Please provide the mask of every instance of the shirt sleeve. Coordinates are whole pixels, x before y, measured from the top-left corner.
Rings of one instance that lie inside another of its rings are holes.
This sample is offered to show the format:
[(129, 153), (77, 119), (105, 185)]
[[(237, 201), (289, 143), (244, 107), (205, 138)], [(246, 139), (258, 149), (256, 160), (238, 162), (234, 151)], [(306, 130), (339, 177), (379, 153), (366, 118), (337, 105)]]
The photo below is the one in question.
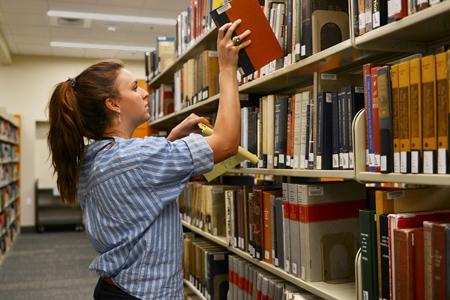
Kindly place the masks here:
[(211, 170), (213, 166), (213, 155), (212, 150), (204, 137), (198, 134), (191, 134), (191, 135), (173, 142), (168, 141), (164, 138), (155, 138), (153, 137), (145, 138), (141, 147), (141, 168), (148, 182), (153, 186), (159, 186), (177, 182), (180, 183), (188, 180), (193, 175), (197, 175), (205, 173)]

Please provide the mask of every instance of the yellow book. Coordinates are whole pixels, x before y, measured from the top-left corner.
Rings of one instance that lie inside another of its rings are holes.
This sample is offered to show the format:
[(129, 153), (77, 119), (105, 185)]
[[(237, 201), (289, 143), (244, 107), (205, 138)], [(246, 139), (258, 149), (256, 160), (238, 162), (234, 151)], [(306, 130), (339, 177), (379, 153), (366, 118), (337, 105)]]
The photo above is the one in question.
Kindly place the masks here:
[(398, 72), (399, 80), (399, 132), (401, 157), (400, 160), (400, 169), (401, 173), (409, 173), (411, 167), (410, 156), (411, 152), (410, 137), (410, 93), (410, 66), (409, 61), (407, 61), (399, 64)]
[(397, 64), (392, 66), (390, 71), (391, 73), (392, 100), (393, 122), (393, 136), (394, 158), (394, 173), (400, 173), (400, 155), (401, 149), (400, 149), (399, 126), (399, 80), (398, 73), (399, 65)]
[(422, 149), (422, 91), (421, 68), (421, 58), (415, 58), (410, 61), (410, 117), (411, 139), (411, 173), (421, 173)]
[(436, 54), (436, 71), (437, 89), (436, 93), (437, 97), (437, 129), (438, 143), (437, 172), (440, 174), (447, 174), (448, 158), (448, 112), (449, 92), (447, 68), (448, 61), (447, 60), (447, 52)]
[(212, 10), (216, 9), (221, 6), (222, 6), (223, 2), (223, 0), (213, 0)]
[[(208, 182), (222, 175), (236, 166), (245, 160), (250, 160), (252, 163), (257, 164), (259, 160), (257, 156), (251, 153), (247, 150), (239, 146), (237, 154), (217, 164), (215, 164), (213, 170), (203, 175)], [(205, 125), (200, 123), (198, 125), (202, 132), (203, 136), (209, 136), (213, 134), (213, 129)]]
[(436, 172), (437, 135), (436, 90), (436, 63), (434, 54), (422, 58), (422, 107), (423, 149), (423, 173), (431, 174)]

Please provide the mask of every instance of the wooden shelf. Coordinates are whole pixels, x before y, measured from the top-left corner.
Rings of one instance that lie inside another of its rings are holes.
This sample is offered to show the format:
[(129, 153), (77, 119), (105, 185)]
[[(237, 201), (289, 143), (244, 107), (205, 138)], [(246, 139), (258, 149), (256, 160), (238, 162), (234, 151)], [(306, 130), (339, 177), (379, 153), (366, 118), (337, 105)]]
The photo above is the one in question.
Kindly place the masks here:
[(17, 159), (15, 160), (6, 160), (0, 161), (0, 164), (8, 164), (17, 163), (21, 162)]
[(425, 52), (436, 43), (441, 44), (446, 40), (450, 40), (450, 2), (444, 1), (436, 5), (430, 7), (397, 21), (368, 32), (354, 39), (354, 46), (357, 48), (370, 49), (384, 51), (411, 52)]
[(206, 300), (206, 299), (201, 293), (192, 283), (185, 279), (184, 278), (184, 283), (189, 289), (195, 293), (197, 297), (198, 297), (202, 300)]
[(306, 282), (288, 273), (283, 270), (272, 265), (256, 259), (252, 257), (247, 253), (234, 247), (228, 246), (225, 238), (214, 236), (199, 229), (191, 225), (186, 222), (182, 221), (183, 226), (211, 241), (216, 243), (226, 248), (231, 252), (248, 261), (275, 275), (280, 277), (289, 282), (314, 294), (325, 299), (332, 299), (347, 300), (356, 299), (355, 283), (335, 284), (330, 284), (323, 282)]
[(19, 180), (19, 178), (15, 178), (15, 179), (8, 181), (0, 181), (0, 188), (2, 188), (6, 186)]
[(181, 69), (184, 63), (188, 61), (189, 59), (194, 58), (202, 53), (203, 51), (216, 48), (217, 36), (217, 31), (215, 27), (209, 31), (205, 32), (202, 36), (200, 36), (194, 44), (190, 47), (168, 67), (159, 74), (152, 79), (150, 81), (149, 85), (154, 88), (157, 87), (163, 83), (170, 83), (174, 81), (174, 75), (177, 70)]
[(13, 203), (19, 199), (19, 195), (9, 200), (5, 203), (3, 208), (0, 208), (0, 213), (5, 209), (11, 205)]
[(234, 169), (229, 171), (229, 173), (238, 174), (254, 174), (271, 175), (278, 176), (301, 177), (324, 178), (332, 178), (353, 179), (355, 178), (355, 174), (353, 170), (313, 170), (291, 169), (271, 169), (249, 168), (241, 168), (239, 169)]
[(10, 140), (0, 137), (0, 142), (6, 143), (14, 145), (18, 145), (18, 142), (17, 142)]
[(19, 127), (19, 123), (15, 118), (14, 116), (6, 113), (7, 112), (3, 110), (1, 111), (0, 112), (0, 119), (1, 119), (8, 122), (14, 126), (17, 127)]

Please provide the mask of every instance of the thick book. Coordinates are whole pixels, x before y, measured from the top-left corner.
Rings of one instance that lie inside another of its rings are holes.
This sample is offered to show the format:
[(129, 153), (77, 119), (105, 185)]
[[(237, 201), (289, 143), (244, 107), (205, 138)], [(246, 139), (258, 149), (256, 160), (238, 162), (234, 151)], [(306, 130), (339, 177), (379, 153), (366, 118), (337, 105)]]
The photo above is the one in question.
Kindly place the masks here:
[(380, 171), (383, 173), (388, 173), (393, 172), (394, 168), (393, 147), (393, 136), (392, 115), (393, 117), (392, 108), (391, 85), (390, 71), (388, 66), (384, 66), (379, 69), (377, 73), (378, 91), (378, 106), (379, 118), (380, 140)]
[(437, 100), (437, 128), (438, 142), (437, 165), (437, 174), (444, 174), (448, 173), (448, 122), (449, 100), (449, 88), (448, 63), (447, 52), (436, 54), (436, 76), (437, 86), (436, 90)]
[(400, 157), (401, 164), (400, 168), (402, 173), (410, 173), (411, 169), (411, 164), (410, 160), (411, 156), (410, 133), (410, 128), (409, 124), (410, 116), (410, 77), (409, 79), (410, 71), (410, 66), (409, 61), (407, 61), (399, 64), (399, 72), (398, 70), (399, 78), (399, 115), (400, 143), (401, 159)]
[(423, 146), (423, 173), (429, 174), (436, 173), (437, 169), (437, 165), (436, 161), (437, 157), (437, 118), (436, 95), (436, 62), (434, 54), (422, 58), (422, 118), (423, 140), (422, 144)]
[(360, 243), (361, 247), (361, 264), (363, 280), (362, 285), (363, 294), (367, 295), (366, 300), (378, 299), (378, 272), (377, 270), (378, 266), (377, 262), (376, 243), (375, 210), (359, 210)]
[(233, 35), (234, 36), (242, 34), (247, 29), (251, 30), (251, 35), (249, 38), (253, 42), (246, 48), (239, 52), (239, 69), (242, 76), (247, 76), (276, 59), (283, 56), (284, 52), (273, 32), (266, 17), (257, 0), (233, 0), (210, 12), (211, 16), (218, 27), (220, 27), (227, 23), (241, 18), (242, 22)]
[(416, 174), (422, 172), (422, 163), (423, 155), (422, 148), (423, 150), (422, 141), (422, 87), (421, 64), (421, 58), (416, 58), (411, 60), (410, 61), (410, 115), (411, 143), (411, 172)]
[(394, 173), (400, 173), (400, 149), (399, 126), (399, 85), (398, 68), (398, 64), (394, 64), (396, 65), (391, 66), (391, 82), (392, 94), (391, 92), (392, 100), (392, 127), (393, 143)]
[[(300, 233), (300, 244), (301, 264), (300, 273), (303, 280), (314, 282), (320, 281), (331, 282), (341, 282), (354, 280), (354, 258), (356, 254), (356, 246), (359, 235), (358, 226), (358, 219), (359, 209), (365, 208), (365, 188), (359, 184), (351, 182), (333, 183), (302, 185), (297, 186), (297, 196), (299, 203)], [(332, 253), (338, 248), (343, 250), (338, 260)]]
[(387, 24), (387, 12), (388, 8), (387, 6), (387, 2), (383, 0), (372, 0), (372, 28), (375, 29), (384, 25)]
[(323, 170), (332, 170), (332, 94), (325, 92), (319, 92), (317, 102), (318, 107), (317, 114), (317, 124), (318, 128), (317, 133), (317, 144), (316, 165), (316, 169)]
[(432, 281), (433, 299), (448, 299), (449, 295), (446, 295), (447, 290), (446, 281), (446, 263), (448, 258), (446, 254), (446, 242), (445, 231), (450, 228), (450, 224), (446, 224), (432, 223), (431, 233), (432, 237), (431, 236), (432, 245), (431, 243), (432, 263)]
[(395, 280), (394, 284), (395, 286), (395, 299), (415, 300), (414, 290), (414, 281), (415, 265), (414, 267), (415, 253), (414, 245), (415, 239), (415, 231), (420, 229), (418, 228), (410, 228), (406, 229), (394, 229), (393, 240), (396, 249), (401, 249), (401, 251), (395, 251)]

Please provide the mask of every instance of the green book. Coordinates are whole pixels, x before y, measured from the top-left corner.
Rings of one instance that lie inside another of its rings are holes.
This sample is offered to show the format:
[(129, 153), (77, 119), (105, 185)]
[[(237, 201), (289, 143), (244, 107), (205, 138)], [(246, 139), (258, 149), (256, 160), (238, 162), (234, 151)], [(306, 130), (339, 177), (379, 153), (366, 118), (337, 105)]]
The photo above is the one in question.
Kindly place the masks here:
[(360, 210), (359, 215), (360, 237), (361, 253), (362, 287), (363, 293), (363, 299), (372, 300), (378, 299), (378, 275), (377, 252), (377, 247), (375, 215), (375, 210)]

